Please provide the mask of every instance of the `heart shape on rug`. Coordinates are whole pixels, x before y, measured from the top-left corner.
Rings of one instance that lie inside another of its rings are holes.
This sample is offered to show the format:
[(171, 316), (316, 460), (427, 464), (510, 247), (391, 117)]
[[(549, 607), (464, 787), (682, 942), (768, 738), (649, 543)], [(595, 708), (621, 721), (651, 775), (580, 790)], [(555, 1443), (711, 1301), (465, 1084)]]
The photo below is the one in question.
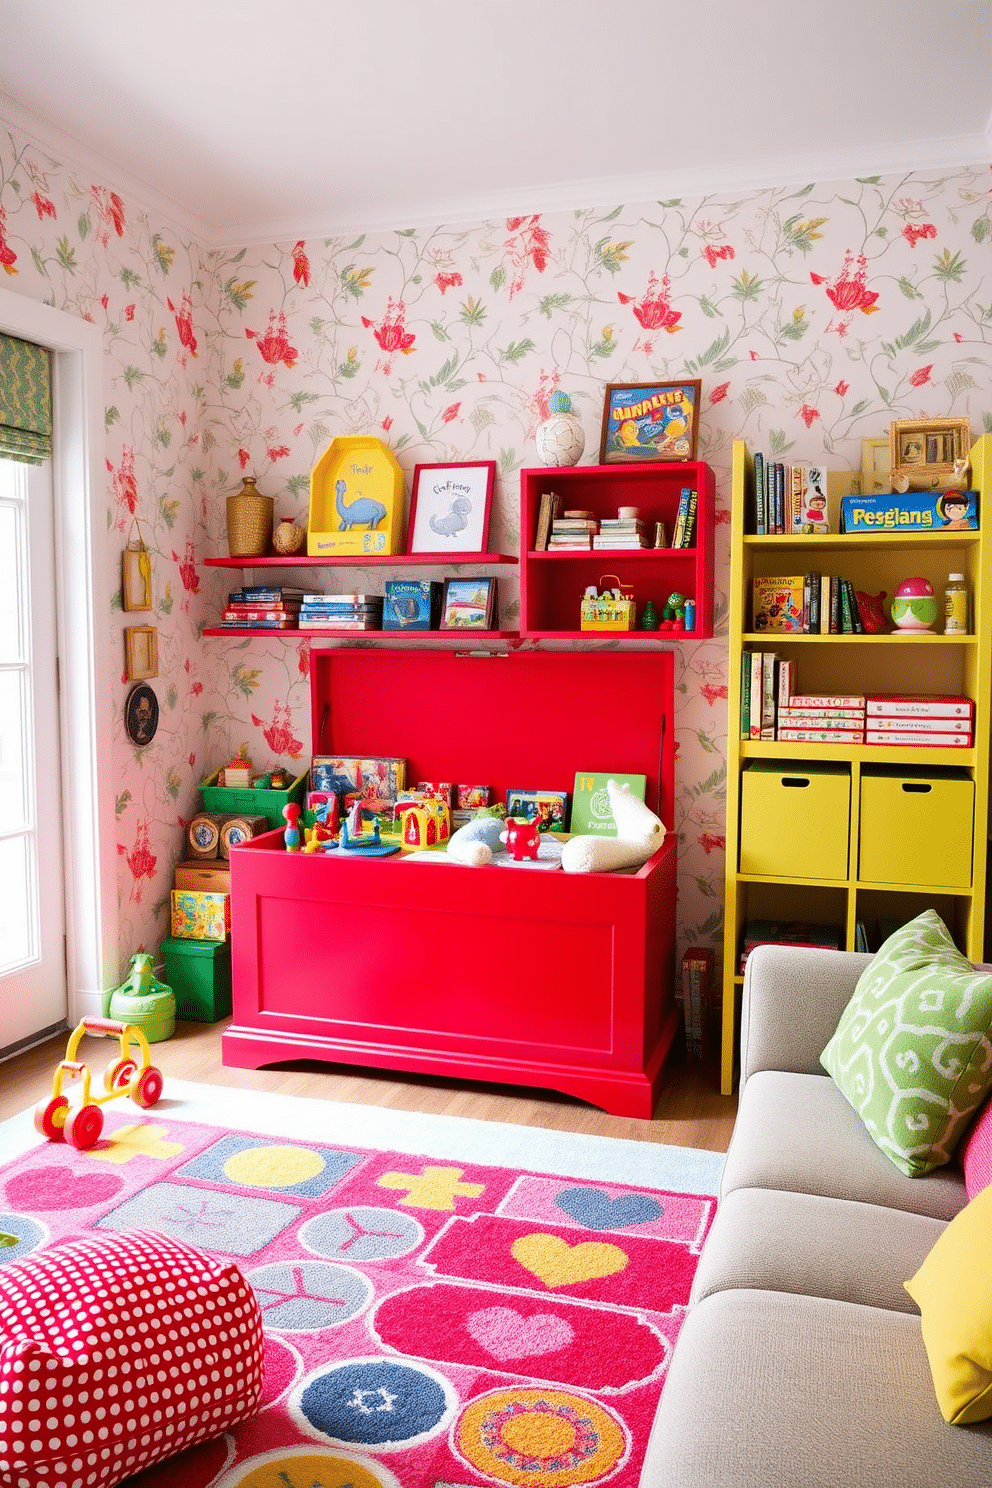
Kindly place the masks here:
[(661, 1218), (664, 1212), (663, 1206), (656, 1200), (644, 1194), (626, 1194), (611, 1198), (604, 1190), (590, 1187), (575, 1187), (563, 1190), (556, 1196), (556, 1203), (565, 1213), (586, 1227), (596, 1230), (616, 1229)]
[(550, 1288), (554, 1288), (601, 1278), (617, 1273), (627, 1267), (629, 1258), (623, 1250), (606, 1242), (581, 1242), (573, 1246), (554, 1235), (536, 1233), (519, 1237), (511, 1246), (511, 1253), (518, 1262)]
[(6, 1197), (13, 1207), (31, 1212), (41, 1210), (74, 1209), (97, 1205), (114, 1197), (123, 1186), (122, 1180), (111, 1174), (84, 1173), (76, 1175), (67, 1166), (48, 1166), (21, 1172), (13, 1176), (5, 1185)]
[(507, 1306), (495, 1306), (475, 1311), (469, 1315), (466, 1325), (471, 1337), (498, 1360), (503, 1361), (543, 1355), (566, 1347), (573, 1341), (574, 1333), (568, 1322), (551, 1314), (533, 1314), (527, 1317)]

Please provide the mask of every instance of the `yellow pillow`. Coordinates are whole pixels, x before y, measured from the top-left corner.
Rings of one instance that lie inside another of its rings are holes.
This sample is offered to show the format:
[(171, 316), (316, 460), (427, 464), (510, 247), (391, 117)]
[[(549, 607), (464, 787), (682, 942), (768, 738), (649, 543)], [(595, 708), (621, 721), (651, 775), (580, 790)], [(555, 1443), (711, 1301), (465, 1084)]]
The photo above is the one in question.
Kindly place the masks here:
[(914, 1277), (904, 1286), (921, 1310), (923, 1336), (939, 1407), (945, 1419), (952, 1424), (970, 1424), (992, 1417), (992, 1185), (981, 1192), (958, 1213), (938, 1239)]

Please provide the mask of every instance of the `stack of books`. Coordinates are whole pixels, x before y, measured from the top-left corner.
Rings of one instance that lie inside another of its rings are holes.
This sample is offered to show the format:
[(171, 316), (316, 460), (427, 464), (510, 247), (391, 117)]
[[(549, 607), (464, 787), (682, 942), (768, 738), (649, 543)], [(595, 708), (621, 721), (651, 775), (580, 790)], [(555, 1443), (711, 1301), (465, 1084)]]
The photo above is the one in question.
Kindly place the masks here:
[(356, 593), (340, 594), (311, 593), (304, 594), (299, 619), (299, 629), (327, 629), (365, 631), (382, 629), (383, 596)]
[(810, 465), (787, 466), (782, 462), (770, 460), (761, 453), (754, 453), (755, 495), (753, 512), (754, 530), (757, 535), (814, 535), (829, 533), (827, 474), (823, 468)]
[(755, 632), (764, 630), (804, 634), (863, 634), (864, 625), (856, 592), (851, 581), (838, 575), (827, 575), (812, 571), (801, 575), (754, 578), (753, 583), (753, 625)]
[(548, 543), (549, 549), (592, 549), (593, 539), (599, 528), (599, 524), (590, 511), (565, 511), (562, 516), (554, 518)]
[(792, 694), (785, 704), (779, 703), (776, 724), (776, 740), (785, 742), (861, 744), (865, 738), (866, 702), (865, 696), (847, 695), (814, 695)]
[(247, 586), (229, 593), (227, 605), (222, 615), (221, 628), (282, 629), (297, 629), (303, 591), (276, 586)]
[(892, 747), (920, 747), (971, 748), (974, 740), (974, 703), (969, 697), (948, 695), (914, 695), (870, 694), (866, 701), (866, 743)]
[(746, 922), (740, 955), (739, 970), (743, 974), (749, 953), (759, 945), (770, 944), (832, 949), (840, 949), (842, 945), (842, 932), (840, 927), (799, 921), (783, 922), (766, 919), (751, 919)]
[(646, 524), (639, 519), (617, 518), (615, 519), (602, 519), (599, 523), (599, 533), (593, 535), (592, 545), (594, 549), (630, 549), (645, 548), (649, 546), (645, 530)]

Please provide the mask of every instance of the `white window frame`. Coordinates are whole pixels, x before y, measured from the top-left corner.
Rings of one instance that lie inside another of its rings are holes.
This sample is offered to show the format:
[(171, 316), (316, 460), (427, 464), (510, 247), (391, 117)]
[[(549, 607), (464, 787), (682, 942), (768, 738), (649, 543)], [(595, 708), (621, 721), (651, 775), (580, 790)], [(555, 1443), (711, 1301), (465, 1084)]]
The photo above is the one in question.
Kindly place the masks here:
[(55, 441), (53, 455), (57, 629), (60, 678), (60, 745), (65, 883), (67, 988), (70, 1024), (85, 1015), (100, 1014), (102, 990), (116, 983), (119, 959), (113, 779), (110, 638), (108, 606), (102, 334), (96, 325), (0, 288), (0, 331), (41, 345), (51, 350)]

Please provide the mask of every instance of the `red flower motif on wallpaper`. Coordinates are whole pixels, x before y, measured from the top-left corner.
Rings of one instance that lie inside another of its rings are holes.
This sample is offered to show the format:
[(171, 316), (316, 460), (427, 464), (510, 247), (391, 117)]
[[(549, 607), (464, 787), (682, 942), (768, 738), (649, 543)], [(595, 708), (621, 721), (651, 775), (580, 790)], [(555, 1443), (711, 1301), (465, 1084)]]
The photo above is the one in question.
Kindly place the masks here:
[(305, 678), (309, 676), (310, 668), (310, 648), (309, 643), (305, 641), (299, 645), (297, 659), (298, 671), (301, 677)]
[(707, 702), (711, 707), (717, 700), (726, 700), (728, 696), (728, 690), (726, 685), (722, 685), (709, 683), (705, 683), (700, 686), (699, 690), (700, 694)]
[(49, 198), (42, 196), (39, 191), (35, 191), (30, 198), (34, 205), (40, 221), (47, 216), (55, 220), (57, 217), (55, 205)]
[(841, 379), (835, 386), (833, 390), (837, 395), (843, 397), (849, 390), (849, 385), (845, 380)]
[(294, 246), (292, 251), (293, 263), (293, 277), (295, 282), (309, 288), (311, 271), (309, 259), (305, 251), (305, 240), (299, 240)]
[[(138, 505), (138, 492), (135, 471), (135, 454), (133, 448), (125, 445), (122, 450), (119, 467), (115, 469), (109, 458), (105, 462), (110, 473), (113, 492), (119, 507), (126, 509), (127, 513), (133, 516)], [(114, 523), (116, 530), (123, 530), (124, 524), (122, 511)]]
[(264, 336), (246, 327), (246, 338), (255, 340), (263, 360), (272, 365), (282, 362), (290, 369), (294, 366), (299, 353), (289, 340), (286, 318), (284, 312), (273, 309), (269, 313), (268, 326)]
[(188, 608), (188, 596), (199, 593), (200, 585), (199, 576), (196, 568), (193, 541), (187, 538), (183, 559), (172, 549), (172, 558), (179, 566), (180, 577), (186, 594), (183, 604), (184, 609)]
[(714, 404), (724, 400), (727, 396), (729, 385), (729, 380), (718, 385), (711, 390), (709, 394), (709, 401)]
[(559, 368), (550, 373), (542, 369), (539, 374), (538, 388), (530, 400), (530, 409), (532, 416), (528, 437), (532, 437), (538, 423), (542, 422), (550, 416), (549, 400), (551, 395), (558, 387), (561, 375)]
[(415, 334), (405, 329), (405, 304), (403, 300), (395, 301), (389, 296), (385, 314), (378, 323), (362, 315), (361, 320), (364, 327), (372, 330), (375, 341), (386, 355), (377, 362), (375, 370), (381, 370), (388, 375), (392, 369), (392, 358), (396, 351), (409, 356), (414, 350)]
[(932, 369), (932, 364), (928, 364), (914, 372), (909, 380), (911, 386), (915, 387), (919, 387), (924, 385), (930, 381)]
[(826, 330), (835, 329), (842, 335), (846, 334), (850, 324), (850, 318), (857, 309), (866, 315), (874, 313), (880, 308), (876, 304), (878, 293), (867, 289), (867, 259), (863, 253), (856, 257), (849, 249), (845, 254), (841, 273), (832, 282), (824, 276), (811, 272), (810, 279), (816, 285), (824, 285), (827, 297), (843, 317), (835, 327), (832, 322)]
[(123, 202), (119, 195), (99, 186), (91, 185), (91, 194), (101, 226), (97, 233), (97, 238), (105, 248), (109, 245), (110, 231), (114, 231), (118, 237), (122, 237), (125, 225), (125, 211)]
[(150, 849), (148, 823), (141, 819), (137, 824), (134, 846), (129, 850), (122, 844), (118, 844), (118, 855), (124, 857), (132, 874), (133, 881), (131, 897), (135, 903), (140, 903), (142, 898), (143, 880), (155, 877), (157, 859)]
[(731, 260), (735, 258), (735, 250), (728, 244), (719, 245), (707, 244), (701, 250), (702, 255), (713, 269), (717, 262), (723, 260)]
[(463, 282), (462, 274), (456, 272), (438, 272), (435, 276), (434, 283), (443, 295), (448, 288), (461, 286)]
[(447, 424), (455, 420), (458, 416), (460, 408), (460, 401), (447, 407), (442, 414), (442, 422)]
[(267, 453), (270, 460), (274, 461), (288, 456), (291, 452), (290, 447), (284, 444), (277, 446), (269, 447)]
[(902, 233), (911, 247), (915, 247), (918, 241), (922, 239), (934, 239), (937, 235), (936, 227), (929, 223), (923, 223), (918, 226), (908, 223), (902, 227)]
[(241, 446), (237, 452), (237, 456), (241, 469), (244, 470), (249, 462), (250, 458), (249, 452)]
[(124, 312), (125, 320), (129, 322), (133, 322), (136, 310), (136, 306), (133, 302), (124, 307)]
[(181, 345), (195, 358), (197, 354), (197, 341), (193, 330), (192, 313), (192, 300), (189, 290), (184, 290), (181, 297), (180, 306), (178, 311), (171, 300), (167, 298), (168, 309), (173, 313)]
[(807, 403), (803, 403), (799, 410), (799, 415), (805, 423), (807, 428), (810, 428), (813, 422), (821, 417), (819, 410), (811, 406)]
[(19, 272), (14, 266), (18, 256), (9, 245), (5, 237), (6, 221), (6, 213), (4, 208), (0, 205), (0, 265), (8, 275), (13, 275)]
[[(628, 295), (618, 291), (618, 298), (622, 304), (629, 304), (636, 319), (645, 330), (651, 332), (662, 330), (670, 334), (680, 329), (681, 312), (671, 309), (671, 283), (667, 273), (659, 280), (654, 271), (650, 271), (646, 291), (639, 301)], [(644, 350), (649, 350), (651, 343), (646, 341)]]
[(725, 850), (726, 844), (725, 836), (706, 833), (701, 833), (696, 840), (703, 849), (707, 856), (715, 849)]
[(391, 415), (386, 415), (381, 421), (381, 426), (385, 432), (388, 432), (392, 426), (394, 421)]
[(547, 268), (550, 258), (550, 236), (547, 230), (540, 225), (540, 213), (527, 217), (511, 217), (507, 219), (507, 228), (511, 235), (504, 245), (508, 251), (511, 263), (515, 271), (510, 284), (509, 295), (510, 300), (522, 289), (528, 267), (532, 266), (541, 274)]
[(287, 755), (294, 760), (300, 757), (304, 744), (294, 736), (290, 726), (291, 710), (287, 704), (274, 703), (272, 723), (267, 724), (256, 715), (251, 714), (252, 723), (263, 731), (263, 736), (275, 756)]

